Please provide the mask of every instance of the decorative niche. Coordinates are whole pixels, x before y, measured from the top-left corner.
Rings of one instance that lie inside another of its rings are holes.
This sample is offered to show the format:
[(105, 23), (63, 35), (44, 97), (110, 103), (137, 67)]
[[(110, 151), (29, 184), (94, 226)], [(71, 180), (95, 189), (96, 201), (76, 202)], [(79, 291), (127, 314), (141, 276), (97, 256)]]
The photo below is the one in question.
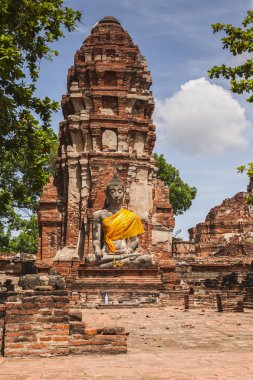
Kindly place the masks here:
[(102, 96), (101, 113), (101, 114), (106, 115), (118, 115), (119, 112), (118, 99), (117, 97), (107, 96)]
[(113, 71), (105, 71), (104, 76), (104, 85), (107, 86), (117, 86), (117, 77), (115, 72)]
[(102, 58), (102, 49), (96, 48), (94, 50), (94, 59), (95, 61), (103, 59)]
[(113, 49), (106, 49), (106, 57), (109, 58), (114, 59), (115, 57), (115, 50)]
[(144, 133), (136, 132), (134, 142), (133, 150), (136, 151), (136, 152), (138, 156), (144, 154), (144, 150), (145, 142), (146, 135)]
[(144, 112), (145, 106), (146, 103), (142, 100), (140, 100), (138, 99), (135, 103), (132, 110), (132, 114), (133, 116), (142, 117), (144, 116)]
[(112, 131), (114, 130), (107, 129), (103, 131), (102, 136), (102, 151), (109, 152), (117, 151), (118, 149), (118, 138), (116, 132)]

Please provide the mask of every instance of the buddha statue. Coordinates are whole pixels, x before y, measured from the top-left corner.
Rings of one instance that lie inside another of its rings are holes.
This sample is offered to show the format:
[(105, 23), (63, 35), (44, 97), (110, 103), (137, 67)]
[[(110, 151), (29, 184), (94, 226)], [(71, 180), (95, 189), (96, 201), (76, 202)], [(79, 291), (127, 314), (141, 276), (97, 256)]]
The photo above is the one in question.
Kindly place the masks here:
[(124, 185), (118, 174), (114, 174), (105, 191), (106, 199), (105, 208), (94, 212), (93, 219), (93, 252), (86, 257), (86, 264), (95, 264), (102, 268), (123, 267), (146, 267), (152, 265), (152, 259), (150, 254), (143, 254), (140, 249), (137, 250), (139, 243), (139, 237), (144, 231), (141, 221), (138, 215), (131, 211), (122, 208), (125, 192)]

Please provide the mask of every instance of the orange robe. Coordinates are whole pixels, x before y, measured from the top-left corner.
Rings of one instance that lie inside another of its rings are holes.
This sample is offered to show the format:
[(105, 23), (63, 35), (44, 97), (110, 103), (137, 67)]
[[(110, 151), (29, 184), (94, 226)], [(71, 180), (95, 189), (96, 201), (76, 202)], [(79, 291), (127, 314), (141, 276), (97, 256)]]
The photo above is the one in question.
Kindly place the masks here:
[(129, 211), (125, 209), (121, 209), (121, 210), (110, 216), (105, 218), (102, 222), (102, 225), (104, 234), (104, 238), (110, 252), (114, 253), (116, 250), (113, 243), (113, 240), (119, 240), (128, 238), (136, 236), (145, 233), (140, 219), (138, 215), (133, 212)]

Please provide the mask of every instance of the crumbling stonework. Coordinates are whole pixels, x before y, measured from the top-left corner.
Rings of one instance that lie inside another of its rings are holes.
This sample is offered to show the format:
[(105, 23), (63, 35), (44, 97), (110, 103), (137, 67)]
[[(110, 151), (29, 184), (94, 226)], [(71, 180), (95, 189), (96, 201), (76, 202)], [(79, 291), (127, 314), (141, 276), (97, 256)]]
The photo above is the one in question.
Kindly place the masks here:
[[(175, 305), (189, 307), (216, 307), (220, 310), (243, 311), (243, 305), (252, 305), (253, 284), (244, 284), (246, 277), (252, 274), (253, 249), (252, 208), (247, 205), (246, 199), (253, 189), (252, 178), (247, 192), (239, 193), (211, 210), (204, 221), (190, 230), (190, 241), (180, 241), (172, 238), (174, 219), (169, 197), (169, 190), (156, 175), (157, 170), (152, 154), (156, 136), (152, 118), (154, 103), (150, 89), (151, 80), (145, 59), (117, 19), (106, 17), (95, 25), (91, 32), (75, 55), (74, 65), (69, 69), (66, 94), (62, 99), (63, 121), (60, 125), (60, 142), (56, 176), (44, 188), (38, 212), (40, 235), (36, 264), (39, 274), (34, 277), (39, 286), (50, 285), (50, 280), (43, 283), (51, 267), (64, 277), (71, 307), (79, 308), (96, 307), (123, 307)], [(92, 230), (94, 223), (94, 212), (105, 208), (105, 190), (116, 171), (126, 190), (123, 207), (140, 215), (145, 232), (137, 249), (142, 259), (148, 254), (151, 258), (144, 267), (133, 262), (129, 266), (122, 258), (123, 267), (99, 266), (96, 261), (84, 260), (93, 251)], [(71, 338), (77, 348), (73, 352), (85, 352), (85, 347), (79, 348), (79, 344), (88, 345), (86, 337), (81, 333), (86, 328), (80, 320), (72, 329), (76, 337)], [(104, 339), (98, 336), (98, 342)], [(106, 341), (110, 346), (110, 337)]]
[(224, 200), (222, 204), (211, 209), (204, 222), (189, 230), (190, 237), (190, 241), (183, 241), (175, 240), (173, 243), (173, 256), (176, 263), (176, 271), (182, 288), (187, 289), (193, 293), (189, 297), (189, 303), (190, 307), (209, 307), (215, 304), (220, 311), (242, 311), (243, 307), (251, 307), (251, 290), (253, 284), (249, 283), (246, 279), (251, 278), (253, 271), (253, 209), (247, 202), (247, 198), (251, 193), (252, 179), (247, 192), (241, 192), (230, 198)]
[(28, 274), (26, 275), (21, 277), (18, 284), (24, 290), (34, 289), (39, 286), (51, 286), (55, 289), (58, 290), (62, 290), (66, 288), (66, 284), (64, 278), (58, 274), (51, 275), (39, 274)]
[[(152, 117), (154, 102), (150, 88), (151, 80), (145, 59), (117, 20), (112, 17), (106, 17), (96, 24), (80, 49), (76, 52), (74, 65), (68, 72), (67, 94), (63, 96), (62, 105), (64, 120), (60, 125), (60, 142), (56, 176), (44, 188), (38, 212), (40, 235), (35, 268), (34, 257), (21, 255), (1, 257), (0, 262), (0, 351), (5, 356), (32, 356), (79, 355), (90, 353), (127, 353), (127, 335), (122, 327), (90, 326), (84, 319), (88, 307), (109, 308), (171, 305), (187, 309), (196, 308), (215, 308), (219, 311), (241, 312), (246, 308), (253, 309), (253, 209), (247, 203), (247, 196), (253, 192), (252, 178), (247, 192), (239, 193), (210, 210), (204, 222), (189, 230), (190, 241), (172, 240), (174, 221), (173, 213), (169, 198), (169, 190), (156, 175), (157, 170), (152, 154), (156, 137)], [(124, 208), (131, 210), (140, 216), (144, 230), (138, 250), (142, 259), (147, 255), (153, 258), (143, 266), (133, 263), (127, 267), (104, 267), (85, 261), (86, 256), (92, 252), (92, 231), (94, 212), (104, 209), (106, 187), (116, 172), (126, 188)]]
[[(0, 286), (6, 288), (6, 280), (14, 286), (17, 285), (20, 276), (22, 276), (28, 273), (36, 273), (37, 270), (35, 266), (35, 262), (36, 256), (32, 254), (22, 253), (14, 254), (16, 253), (0, 253)], [(11, 290), (7, 286), (7, 290)]]
[(194, 227), (189, 229), (190, 241), (181, 241), (174, 238), (173, 247), (173, 257), (178, 261), (185, 261), (193, 263), (205, 263), (210, 265), (214, 263), (221, 265), (227, 264), (231, 265), (241, 263), (250, 264), (253, 259), (253, 207), (247, 203), (247, 199), (251, 192), (249, 184), (247, 192), (241, 192), (230, 198), (224, 200), (221, 205), (216, 206), (210, 210), (204, 222), (198, 224)]
[(235, 244), (239, 248), (240, 244), (245, 245), (253, 245), (253, 231), (252, 227), (253, 221), (253, 207), (247, 204), (246, 200), (249, 194), (248, 192), (240, 192), (231, 198), (225, 199), (222, 204), (211, 209), (206, 218), (204, 223), (199, 223), (196, 227), (189, 229), (190, 239), (199, 245), (197, 251), (201, 255), (217, 252), (219, 250), (223, 247), (231, 246)]
[(79, 322), (70, 322), (70, 354), (75, 355), (81, 355), (89, 353), (98, 353), (103, 354), (103, 353), (118, 354), (127, 353), (127, 337), (124, 328), (116, 327), (112, 328), (108, 327), (98, 328), (91, 327), (87, 327), (85, 323)]
[(59, 266), (60, 261), (64, 263), (62, 271), (75, 261), (82, 263), (86, 256), (92, 252), (92, 225), (94, 212), (103, 209), (105, 201), (105, 189), (116, 171), (127, 189), (123, 207), (139, 214), (145, 231), (141, 238), (139, 250), (142, 254), (151, 254), (156, 267), (171, 264), (172, 248), (172, 232), (174, 225), (173, 211), (169, 199), (169, 191), (161, 180), (156, 179), (157, 170), (152, 154), (156, 138), (155, 127), (151, 119), (154, 107), (154, 101), (150, 90), (151, 80), (145, 59), (128, 34), (114, 17), (105, 17), (95, 25), (91, 32), (75, 55), (75, 61), (68, 74), (67, 93), (62, 99), (62, 107), (64, 120), (60, 125), (60, 144), (56, 175), (45, 188), (41, 198), (39, 210), (40, 238), (36, 264), (40, 271), (45, 271), (54, 265)]
[(69, 303), (67, 291), (24, 291), (23, 293), (13, 294), (9, 295), (6, 303), (5, 334), (4, 356), (37, 356), (64, 355), (68, 354), (69, 346), (69, 320), (68, 313)]
[(115, 354), (127, 352), (126, 334), (124, 328), (108, 327), (98, 328), (91, 326), (81, 320), (75, 320), (76, 313), (70, 312), (69, 296), (67, 290), (54, 290), (41, 287), (41, 290), (33, 290), (9, 293), (6, 304), (3, 307), (0, 303), (0, 344), (2, 347), (2, 354), (7, 357), (47, 356), (58, 356), (72, 354), (97, 353), (95, 352)]

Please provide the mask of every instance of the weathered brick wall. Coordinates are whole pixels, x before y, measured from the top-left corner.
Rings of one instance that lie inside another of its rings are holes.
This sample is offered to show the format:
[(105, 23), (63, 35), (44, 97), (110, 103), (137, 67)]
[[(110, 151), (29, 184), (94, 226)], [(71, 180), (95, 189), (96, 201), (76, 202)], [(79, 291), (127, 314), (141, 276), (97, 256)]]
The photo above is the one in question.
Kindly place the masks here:
[(226, 289), (228, 290), (208, 290), (204, 293), (203, 291), (198, 293), (198, 292), (192, 295), (185, 296), (185, 308), (188, 309), (194, 308), (209, 309), (216, 309), (217, 311), (232, 312), (239, 312), (243, 311), (243, 300), (245, 296), (245, 292), (236, 290), (232, 290)]
[(4, 343), (4, 333), (5, 315), (5, 310), (6, 308), (4, 303), (0, 303), (0, 355), (4, 354), (3, 353)]
[(90, 328), (85, 325), (85, 323), (79, 322), (70, 322), (70, 353), (73, 354), (100, 353), (109, 353), (113, 354), (126, 353), (127, 351), (127, 337), (124, 328), (117, 327), (113, 328)]
[(180, 284), (181, 275), (175, 270), (177, 269), (173, 266), (169, 267), (163, 267), (161, 271), (161, 276), (162, 282), (166, 288), (176, 288), (174, 287)]
[(72, 260), (70, 261), (55, 261), (53, 264), (53, 268), (63, 276), (66, 281), (67, 287), (70, 283), (71, 285), (73, 282), (77, 277), (78, 276), (79, 260)]
[(67, 291), (25, 291), (18, 293), (14, 293), (9, 296), (6, 303), (5, 333), (5, 339), (4, 356), (12, 357), (17, 356), (46, 356), (67, 355), (69, 352), (69, 299)]
[(127, 351), (127, 337), (124, 328), (116, 327), (104, 328), (87, 327), (86, 323), (79, 321), (69, 321), (76, 317), (76, 312), (69, 311), (70, 306), (68, 292), (61, 290), (44, 290), (35, 290), (23, 291), (18, 293), (14, 292), (9, 293), (6, 304), (0, 304), (0, 347), (4, 356), (11, 357), (44, 356), (55, 356), (73, 354), (96, 353), (123, 353)]
[(189, 230), (190, 239), (199, 245), (199, 253), (202, 255), (206, 253), (214, 252), (226, 246), (230, 243), (238, 244), (239, 243), (252, 243), (252, 233), (253, 211), (247, 203), (247, 198), (250, 194), (250, 192), (241, 192), (236, 194), (232, 197), (224, 200), (221, 204), (211, 209), (206, 217), (205, 221), (196, 225), (197, 226), (190, 229)]
[(43, 269), (47, 270), (51, 267), (53, 262), (52, 259), (55, 255), (59, 247), (61, 235), (61, 230), (62, 216), (59, 209), (58, 204), (58, 195), (56, 186), (55, 181), (52, 176), (49, 183), (45, 186), (43, 190), (43, 194), (40, 200), (40, 205), (38, 215), (38, 221), (40, 226), (39, 231), (39, 235), (38, 250), (36, 260), (36, 264), (39, 269), (43, 272)]
[(20, 276), (29, 273), (35, 273), (36, 269), (34, 263), (35, 265), (35, 260), (36, 256), (32, 254), (24, 253), (0, 253), (0, 282), (4, 287), (6, 286), (5, 281), (10, 279), (13, 286), (17, 285)]
[(250, 309), (253, 309), (253, 287), (247, 287), (245, 290), (246, 293), (244, 299), (243, 298), (244, 307), (246, 307)]
[(153, 184), (153, 197), (152, 224), (152, 232), (151, 247), (149, 248), (154, 255), (159, 265), (163, 266), (167, 264), (173, 265), (173, 261), (171, 260), (172, 254), (172, 234), (174, 227), (175, 223), (173, 211), (172, 207), (170, 203), (169, 190), (167, 186), (165, 186), (163, 181), (159, 179), (154, 179)]
[(173, 257), (177, 258), (180, 257), (178, 258), (184, 257), (182, 258), (194, 257), (197, 255), (196, 246), (197, 245), (195, 242), (185, 241), (174, 239), (173, 238), (173, 243), (172, 247), (173, 253)]

